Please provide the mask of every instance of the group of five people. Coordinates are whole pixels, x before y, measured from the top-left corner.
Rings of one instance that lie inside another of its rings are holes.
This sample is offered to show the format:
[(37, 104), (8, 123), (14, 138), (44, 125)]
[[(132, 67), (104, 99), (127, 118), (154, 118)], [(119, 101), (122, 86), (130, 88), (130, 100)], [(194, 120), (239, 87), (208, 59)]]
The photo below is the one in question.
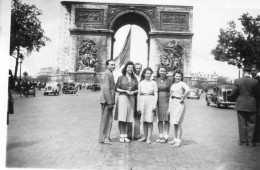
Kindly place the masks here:
[[(115, 110), (114, 119), (118, 121), (120, 135), (119, 142), (130, 142), (130, 139), (136, 139), (141, 142), (151, 143), (151, 137), (153, 130), (153, 123), (158, 121), (159, 137), (156, 141), (158, 143), (168, 143), (170, 124), (174, 124), (175, 134), (175, 138), (171, 141), (169, 143), (177, 147), (181, 146), (182, 125), (185, 109), (184, 101), (190, 90), (187, 84), (183, 82), (183, 75), (180, 70), (174, 71), (173, 78), (167, 76), (167, 68), (163, 66), (159, 66), (155, 80), (152, 79), (153, 71), (150, 67), (145, 68), (141, 74), (142, 66), (140, 63), (127, 62), (122, 70), (122, 75), (117, 79), (117, 83), (115, 83), (113, 73), (115, 68), (115, 64), (113, 60), (108, 60), (106, 63), (107, 68), (103, 75), (101, 87), (101, 96), (100, 101), (102, 108), (99, 136), (99, 143), (111, 144), (110, 135), (113, 118), (113, 110), (115, 104)], [(142, 121), (144, 134), (141, 138), (140, 131), (140, 124)], [(115, 92), (118, 92), (117, 100), (115, 100)]]

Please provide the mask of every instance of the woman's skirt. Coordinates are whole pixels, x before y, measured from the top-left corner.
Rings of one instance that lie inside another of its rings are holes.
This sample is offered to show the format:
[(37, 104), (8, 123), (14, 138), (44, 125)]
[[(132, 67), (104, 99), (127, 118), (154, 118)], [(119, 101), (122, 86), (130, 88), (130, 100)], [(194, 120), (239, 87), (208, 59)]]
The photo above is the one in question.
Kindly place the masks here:
[(157, 112), (153, 111), (154, 106), (154, 102), (155, 98), (153, 95), (141, 95), (140, 97), (139, 106), (141, 110), (141, 122), (150, 122), (148, 123), (156, 122), (157, 120), (156, 113)]
[(158, 96), (157, 114), (159, 122), (160, 121), (169, 121), (169, 115), (167, 113), (169, 106), (169, 99), (170, 95), (169, 92), (165, 91), (159, 91)]
[(119, 94), (116, 105), (115, 111), (115, 115), (114, 119), (119, 121), (126, 122), (133, 122), (134, 120), (135, 101), (135, 96), (133, 95), (130, 96), (125, 94)]
[(173, 124), (178, 124), (183, 122), (185, 110), (185, 105), (184, 103), (180, 103), (180, 99), (175, 99), (177, 98), (171, 99), (170, 97), (169, 103), (170, 119), (170, 123)]

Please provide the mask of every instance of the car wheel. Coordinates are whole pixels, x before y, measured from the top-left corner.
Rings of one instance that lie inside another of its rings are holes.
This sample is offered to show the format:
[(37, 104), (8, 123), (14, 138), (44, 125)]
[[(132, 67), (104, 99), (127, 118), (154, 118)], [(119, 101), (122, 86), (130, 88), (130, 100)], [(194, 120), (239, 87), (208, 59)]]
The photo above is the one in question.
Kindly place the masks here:
[(220, 108), (220, 103), (217, 103), (217, 108)]
[(210, 104), (207, 100), (207, 106), (211, 105)]

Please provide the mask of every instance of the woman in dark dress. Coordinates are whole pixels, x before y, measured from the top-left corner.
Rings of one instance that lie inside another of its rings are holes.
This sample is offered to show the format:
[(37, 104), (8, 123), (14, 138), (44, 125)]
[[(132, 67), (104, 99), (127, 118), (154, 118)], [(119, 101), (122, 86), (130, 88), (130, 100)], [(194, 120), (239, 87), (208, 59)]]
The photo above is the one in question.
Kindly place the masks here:
[(122, 73), (123, 75), (118, 78), (116, 86), (116, 91), (120, 93), (119, 94), (116, 106), (115, 115), (115, 120), (118, 120), (119, 122), (120, 139), (118, 140), (121, 142), (130, 142), (127, 135), (128, 127), (128, 122), (133, 122), (134, 120), (135, 102), (136, 98), (135, 95), (138, 91), (138, 83), (137, 79), (134, 75), (135, 70), (134, 63), (130, 61), (126, 63), (124, 69), (123, 67)]
[(158, 88), (158, 95), (157, 112), (158, 120), (159, 138), (155, 141), (158, 143), (167, 143), (168, 139), (170, 126), (169, 119), (169, 115), (167, 114), (169, 103), (170, 92), (170, 88), (172, 83), (172, 79), (168, 77), (167, 76), (167, 72), (166, 67), (162, 66), (159, 66), (157, 73), (157, 77), (156, 81)]

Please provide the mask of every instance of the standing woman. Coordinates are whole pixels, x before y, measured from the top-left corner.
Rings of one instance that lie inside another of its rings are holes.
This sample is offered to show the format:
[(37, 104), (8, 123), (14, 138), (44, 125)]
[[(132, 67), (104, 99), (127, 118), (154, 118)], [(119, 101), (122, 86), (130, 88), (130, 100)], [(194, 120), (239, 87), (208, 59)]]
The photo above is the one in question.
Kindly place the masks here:
[(134, 75), (135, 70), (134, 63), (130, 61), (125, 64), (125, 65), (122, 71), (123, 75), (118, 78), (116, 86), (116, 91), (120, 93), (119, 94), (116, 107), (115, 116), (115, 120), (118, 120), (119, 122), (120, 139), (118, 140), (121, 142), (129, 142), (131, 141), (127, 138), (128, 122), (133, 122), (134, 120), (135, 102), (135, 98), (134, 93), (135, 95), (138, 91), (138, 82), (135, 76)]
[(155, 141), (158, 143), (167, 143), (169, 134), (170, 125), (169, 120), (169, 116), (167, 113), (169, 105), (170, 90), (172, 82), (172, 79), (166, 76), (167, 72), (166, 67), (162, 66), (158, 67), (157, 76), (156, 82), (158, 87), (158, 95), (157, 112), (158, 120), (159, 138)]
[(183, 80), (183, 74), (180, 70), (176, 70), (174, 74), (173, 73), (174, 81), (174, 82), (171, 87), (170, 94), (169, 107), (168, 114), (170, 114), (170, 123), (175, 125), (174, 126), (175, 134), (175, 138), (169, 143), (177, 147), (181, 146), (182, 125), (182, 124), (184, 117), (185, 109), (185, 105), (184, 101), (188, 94), (190, 90), (189, 86), (181, 80)]
[(138, 86), (138, 100), (137, 105), (138, 103), (137, 111), (142, 114), (141, 115), (141, 122), (143, 122), (144, 137), (138, 140), (138, 141), (142, 142), (145, 141), (150, 144), (151, 142), (151, 136), (153, 129), (153, 122), (156, 121), (156, 109), (158, 97), (158, 90), (157, 85), (155, 81), (151, 80), (151, 77), (153, 72), (151, 68), (147, 67), (143, 71), (141, 75), (141, 81)]

